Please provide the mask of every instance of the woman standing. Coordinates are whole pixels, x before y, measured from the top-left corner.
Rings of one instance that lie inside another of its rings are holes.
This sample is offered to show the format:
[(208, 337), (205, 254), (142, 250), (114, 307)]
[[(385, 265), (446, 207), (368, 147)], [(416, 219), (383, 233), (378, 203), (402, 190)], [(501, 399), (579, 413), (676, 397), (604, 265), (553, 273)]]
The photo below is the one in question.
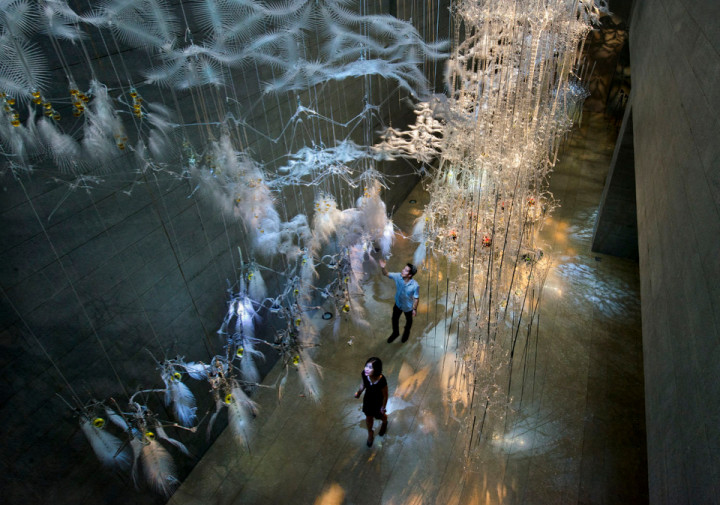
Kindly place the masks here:
[(371, 447), (374, 440), (374, 434), (373, 427), (374, 419), (380, 419), (382, 422), (378, 435), (382, 436), (386, 433), (387, 427), (387, 423), (386, 406), (388, 398), (388, 388), (386, 379), (382, 374), (382, 363), (380, 359), (376, 357), (372, 357), (367, 360), (363, 371), (361, 375), (362, 379), (362, 386), (355, 394), (355, 398), (359, 398), (363, 391), (365, 391), (362, 410), (366, 417), (366, 421), (368, 432), (367, 446)]

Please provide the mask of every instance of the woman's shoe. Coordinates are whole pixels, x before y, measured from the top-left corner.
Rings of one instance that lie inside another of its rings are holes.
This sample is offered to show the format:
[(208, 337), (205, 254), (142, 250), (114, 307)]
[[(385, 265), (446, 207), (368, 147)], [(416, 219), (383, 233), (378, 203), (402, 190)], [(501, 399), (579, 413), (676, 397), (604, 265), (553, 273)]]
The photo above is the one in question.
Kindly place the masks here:
[(374, 439), (374, 435), (370, 435), (366, 443), (367, 447), (371, 447), (373, 444)]
[(388, 422), (386, 421), (382, 423), (378, 434), (380, 435), (378, 436), (384, 436), (387, 430), (387, 428)]

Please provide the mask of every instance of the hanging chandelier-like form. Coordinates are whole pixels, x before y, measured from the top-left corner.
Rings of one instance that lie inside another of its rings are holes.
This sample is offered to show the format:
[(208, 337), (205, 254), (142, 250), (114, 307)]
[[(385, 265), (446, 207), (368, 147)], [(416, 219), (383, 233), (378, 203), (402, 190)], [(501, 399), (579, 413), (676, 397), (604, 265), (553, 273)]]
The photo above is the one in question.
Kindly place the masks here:
[(454, 290), (468, 301), (463, 307), (457, 307), (457, 373), (447, 397), (467, 407), (468, 457), (485, 431), (498, 429), (511, 401), (509, 386), (518, 336), (529, 332), (535, 317), (549, 260), (537, 238), (538, 231), (555, 204), (546, 187), (561, 139), (570, 129), (587, 93), (580, 84), (582, 44), (600, 10), (592, 1), (555, 0), (520, 2), (503, 0), (459, 1), (454, 6), (455, 34), (446, 72), (447, 93), (417, 106), (418, 121), (410, 132), (384, 131), (382, 142), (374, 147), (388, 156), (412, 157), (424, 163), (437, 158), (438, 164), (426, 186), (431, 199), (415, 226), (412, 237), (420, 243), (415, 255), (416, 264), (428, 259), (446, 258), (455, 276)]

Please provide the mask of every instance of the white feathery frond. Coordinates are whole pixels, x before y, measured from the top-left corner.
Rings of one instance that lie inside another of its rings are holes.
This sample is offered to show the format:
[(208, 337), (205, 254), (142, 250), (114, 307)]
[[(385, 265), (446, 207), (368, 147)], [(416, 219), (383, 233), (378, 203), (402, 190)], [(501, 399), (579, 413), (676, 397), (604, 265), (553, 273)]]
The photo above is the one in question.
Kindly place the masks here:
[(124, 137), (123, 125), (114, 109), (106, 87), (97, 81), (93, 80), (90, 87), (90, 94), (94, 97), (86, 112), (87, 119), (84, 130), (83, 147), (89, 158), (100, 165), (119, 153), (115, 136)]
[(226, 7), (234, 5), (230, 2), (213, 0), (207, 0), (200, 2), (196, 2), (190, 5), (193, 13), (193, 19), (197, 22), (199, 27), (202, 31), (219, 37), (227, 27), (226, 19), (234, 17), (235, 13), (231, 11), (229, 13)]
[(160, 438), (166, 441), (179, 449), (184, 455), (191, 456), (187, 448), (184, 444), (179, 441), (168, 436), (164, 429), (160, 424), (155, 424), (155, 431)]
[(116, 467), (123, 470), (129, 468), (130, 464), (130, 456), (126, 450), (120, 450), (124, 447), (122, 441), (104, 429), (95, 427), (89, 419), (85, 418), (81, 418), (80, 423), (81, 430), (88, 440), (92, 447), (96, 455), (103, 465), (110, 467)]
[(219, 399), (216, 399), (215, 412), (211, 415), (206, 432), (206, 438), (209, 442), (212, 432), (212, 429), (219, 413), (225, 405), (223, 400)]
[(163, 379), (166, 385), (165, 405), (172, 405), (174, 414), (179, 423), (186, 427), (190, 427), (194, 425), (197, 419), (196, 410), (196, 401), (192, 393), (188, 387), (178, 379), (176, 379), (167, 373), (163, 373)]
[(251, 300), (244, 295), (231, 302), (228, 314), (226, 317), (229, 325), (235, 317), (232, 334), (235, 336), (241, 336), (244, 338), (250, 338), (254, 336), (254, 324), (253, 320), (256, 314), (252, 304)]
[(388, 257), (394, 241), (395, 234), (394, 229), (394, 225), (392, 220), (388, 219), (387, 221), (381, 237), (380, 238), (379, 243), (381, 251), (381, 255), (384, 257)]
[(350, 272), (348, 286), (348, 292), (350, 299), (350, 315), (354, 325), (358, 328), (369, 332), (371, 328), (365, 317), (363, 299), (364, 295), (361, 284), (363, 273), (363, 261), (367, 250), (360, 244), (356, 244), (348, 249), (348, 254), (350, 265)]
[(105, 407), (105, 411), (108, 418), (114, 424), (126, 432), (129, 430), (129, 426), (125, 420), (125, 419), (112, 409), (108, 407)]
[(131, 474), (132, 480), (136, 488), (140, 487), (139, 486), (138, 481), (138, 470), (142, 452), (143, 444), (138, 438), (134, 437), (130, 440), (130, 444), (133, 454), (133, 460)]
[(257, 406), (255, 402), (251, 401), (239, 385), (235, 384), (231, 389), (232, 398), (228, 406), (228, 422), (231, 432), (240, 443), (248, 441), (251, 435), (252, 421), (257, 412)]
[(146, 441), (142, 444), (141, 459), (146, 480), (153, 490), (167, 497), (169, 497), (176, 486), (180, 483), (176, 475), (176, 470), (174, 461), (170, 454), (160, 443), (155, 440), (148, 440), (146, 436)]
[(320, 400), (321, 392), (320, 384), (322, 376), (320, 367), (313, 361), (305, 349), (300, 349), (299, 354), (300, 358), (297, 367), (300, 379), (303, 385), (306, 396), (317, 402)]
[(418, 247), (415, 252), (413, 256), (413, 263), (418, 269), (424, 263), (426, 256), (426, 243), (423, 241)]
[(289, 369), (286, 365), (285, 369), (285, 373), (282, 377), (278, 382), (278, 400), (282, 399), (287, 381), (289, 370)]
[(242, 379), (246, 382), (253, 383), (260, 383), (260, 374), (254, 359), (252, 355), (257, 355), (259, 351), (256, 351), (253, 346), (252, 339), (244, 339), (242, 343), (244, 350), (242, 357), (240, 359), (240, 366), (239, 366)]
[(0, 53), (2, 57), (0, 61), (0, 73), (4, 78), (3, 80), (13, 84), (4, 91), (14, 94), (20, 100), (28, 102), (32, 97), (31, 92), (35, 90), (41, 91), (45, 89), (50, 79), (50, 75), (47, 69), (47, 64), (43, 53), (37, 45), (26, 40), (14, 37), (7, 33), (0, 33)]
[(343, 220), (342, 212), (337, 207), (336, 199), (332, 195), (326, 194), (321, 194), (316, 198), (315, 205), (315, 213), (313, 217), (313, 236), (314, 240), (317, 244), (313, 252), (317, 253), (322, 245), (328, 242)]
[(179, 24), (166, 0), (136, 0), (129, 2), (125, 0), (108, 0), (102, 8), (101, 12), (120, 40), (134, 46), (147, 46), (151, 48), (163, 48), (170, 47), (179, 35)]
[(338, 310), (336, 308), (335, 313), (335, 320), (333, 324), (333, 337), (337, 339), (339, 335), (339, 333), (341, 325), (341, 321), (342, 319), (340, 314)]
[(199, 362), (190, 362), (183, 365), (186, 371), (193, 379), (200, 380), (207, 380), (208, 374), (209, 366)]
[(387, 220), (386, 207), (380, 196), (380, 183), (376, 181), (366, 187), (364, 195), (358, 199), (356, 206), (360, 213), (360, 218), (364, 231), (369, 234), (373, 240), (377, 240), (382, 237), (386, 227)]
[(42, 30), (43, 32), (56, 38), (69, 40), (74, 42), (78, 40), (82, 40), (86, 38), (86, 34), (78, 28), (77, 24), (81, 19), (68, 5), (66, 0), (44, 0), (41, 9)]
[(419, 242), (424, 241), (424, 233), (425, 227), (427, 220), (425, 213), (424, 213), (418, 218), (417, 218), (414, 224), (411, 236), (413, 240)]
[(267, 289), (263, 278), (258, 267), (254, 265), (249, 269), (247, 277), (248, 277), (247, 290), (248, 296), (255, 302), (259, 303), (267, 297)]
[(16, 127), (11, 125), (9, 120), (0, 121), (0, 143), (5, 153), (8, 153), (22, 161), (27, 161), (29, 158), (38, 153), (42, 146), (34, 124), (34, 113), (31, 108), (30, 116), (25, 122)]
[(312, 285), (314, 279), (318, 276), (312, 257), (308, 257), (307, 255), (301, 259), (300, 275), (301, 283), (304, 285)]
[(69, 135), (62, 133), (52, 121), (46, 118), (41, 118), (36, 124), (41, 138), (46, 150), (53, 159), (56, 165), (64, 172), (69, 172), (81, 162), (81, 148), (78, 142)]
[(11, 37), (23, 39), (32, 35), (35, 31), (38, 19), (38, 13), (35, 4), (26, 0), (16, 0), (12, 1), (4, 1), (0, 7), (0, 28), (3, 32), (7, 32)]

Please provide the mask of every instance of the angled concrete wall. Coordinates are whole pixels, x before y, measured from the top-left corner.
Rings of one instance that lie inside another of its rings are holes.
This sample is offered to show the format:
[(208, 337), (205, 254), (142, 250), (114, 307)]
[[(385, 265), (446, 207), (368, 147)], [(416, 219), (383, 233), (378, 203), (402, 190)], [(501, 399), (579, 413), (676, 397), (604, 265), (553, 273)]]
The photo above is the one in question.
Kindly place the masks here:
[(633, 87), (633, 113), (641, 286), (650, 499), (652, 504), (684, 505), (717, 502), (720, 495), (720, 288), (720, 241), (720, 34), (720, 4), (715, 0), (637, 0), (632, 16), (630, 38)]

